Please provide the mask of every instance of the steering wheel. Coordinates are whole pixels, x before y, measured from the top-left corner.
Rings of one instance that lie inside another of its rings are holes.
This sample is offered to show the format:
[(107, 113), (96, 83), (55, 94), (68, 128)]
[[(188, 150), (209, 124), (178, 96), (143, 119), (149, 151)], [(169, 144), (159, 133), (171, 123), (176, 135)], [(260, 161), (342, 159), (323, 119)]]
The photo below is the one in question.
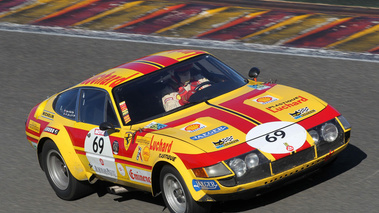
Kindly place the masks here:
[(209, 81), (204, 81), (206, 82), (203, 82), (196, 86), (196, 88), (194, 89), (196, 92), (200, 90), (201, 90), (202, 87), (206, 85), (212, 86), (213, 82)]

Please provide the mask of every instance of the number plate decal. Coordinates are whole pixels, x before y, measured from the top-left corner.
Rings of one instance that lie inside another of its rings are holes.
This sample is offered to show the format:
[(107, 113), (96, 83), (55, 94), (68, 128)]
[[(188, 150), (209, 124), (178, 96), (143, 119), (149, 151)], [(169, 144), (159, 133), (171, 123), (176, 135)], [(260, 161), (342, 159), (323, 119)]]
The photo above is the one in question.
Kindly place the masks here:
[(90, 130), (85, 139), (85, 143), (84, 147), (86, 154), (88, 160), (93, 170), (98, 174), (106, 177), (113, 178), (117, 178), (117, 169), (115, 164), (115, 160), (113, 156), (112, 146), (108, 135), (106, 131), (103, 131), (98, 128), (93, 128), (95, 129)]
[(303, 127), (298, 124), (291, 122), (285, 122), (280, 121), (276, 122), (271, 122), (260, 125), (250, 130), (246, 136), (247, 143), (251, 146), (260, 150), (267, 153), (276, 154), (283, 154), (291, 152), (296, 150), (303, 146), (306, 141), (307, 133)]

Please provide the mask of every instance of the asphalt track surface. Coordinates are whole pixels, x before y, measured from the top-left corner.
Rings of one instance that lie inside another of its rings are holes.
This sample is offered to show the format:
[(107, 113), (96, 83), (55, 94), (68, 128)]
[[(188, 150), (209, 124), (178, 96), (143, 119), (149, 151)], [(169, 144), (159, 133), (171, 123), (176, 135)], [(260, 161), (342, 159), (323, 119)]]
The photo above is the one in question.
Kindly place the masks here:
[[(27, 142), (24, 131), (24, 123), (27, 115), (32, 107), (50, 95), (109, 68), (154, 52), (184, 47), (175, 46), (82, 38), (0, 31), (0, 105), (1, 109), (0, 186), (0, 212), (158, 212), (165, 212), (162, 197), (152, 198), (150, 194), (135, 192), (119, 195), (108, 194), (101, 190), (87, 197), (74, 201), (64, 201), (58, 198), (50, 187), (44, 174), (39, 167), (34, 149)], [(312, 176), (265, 195), (244, 201), (234, 201), (217, 204), (212, 208), (215, 212), (377, 212), (379, 208), (378, 196), (379, 188), (379, 126), (378, 117), (379, 63), (373, 62), (265, 53), (260, 53), (201, 48), (211, 52), (246, 76), (251, 66), (260, 67), (262, 72), (259, 79), (265, 81), (278, 79), (278, 83), (289, 85), (315, 94), (335, 107), (349, 120), (353, 127), (351, 143), (333, 164)]]

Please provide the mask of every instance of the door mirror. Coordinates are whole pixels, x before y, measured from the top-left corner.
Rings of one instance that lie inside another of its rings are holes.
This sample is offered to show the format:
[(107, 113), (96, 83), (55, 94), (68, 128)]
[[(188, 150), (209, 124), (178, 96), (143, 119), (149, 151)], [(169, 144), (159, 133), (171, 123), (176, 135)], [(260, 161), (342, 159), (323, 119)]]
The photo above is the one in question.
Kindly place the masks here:
[(114, 125), (112, 123), (108, 122), (104, 122), (100, 124), (99, 129), (105, 131), (109, 130), (113, 130), (115, 132), (119, 132), (119, 130), (115, 129)]
[(254, 67), (250, 69), (249, 74), (248, 74), (250, 78), (256, 80), (256, 79), (259, 75), (260, 74), (260, 70), (256, 67)]

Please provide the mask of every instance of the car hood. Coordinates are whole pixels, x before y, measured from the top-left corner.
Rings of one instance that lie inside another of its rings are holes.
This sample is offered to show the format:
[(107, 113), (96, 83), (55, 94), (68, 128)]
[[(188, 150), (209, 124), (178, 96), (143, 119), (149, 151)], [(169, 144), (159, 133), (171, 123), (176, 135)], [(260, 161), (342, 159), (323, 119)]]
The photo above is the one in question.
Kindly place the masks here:
[(210, 153), (228, 149), (234, 147), (234, 154), (243, 153), (243, 149), (258, 149), (263, 152), (275, 155), (284, 156), (294, 151), (298, 151), (304, 149), (313, 145), (313, 141), (307, 133), (306, 129), (310, 128), (337, 115), (334, 109), (325, 110), (328, 105), (321, 100), (310, 94), (300, 90), (281, 85), (271, 84), (256, 84), (252, 83), (233, 91), (203, 103), (172, 114), (169, 119), (165, 118), (156, 122), (162, 126), (155, 132), (162, 134), (171, 136), (191, 144), (201, 149), (205, 152)]

